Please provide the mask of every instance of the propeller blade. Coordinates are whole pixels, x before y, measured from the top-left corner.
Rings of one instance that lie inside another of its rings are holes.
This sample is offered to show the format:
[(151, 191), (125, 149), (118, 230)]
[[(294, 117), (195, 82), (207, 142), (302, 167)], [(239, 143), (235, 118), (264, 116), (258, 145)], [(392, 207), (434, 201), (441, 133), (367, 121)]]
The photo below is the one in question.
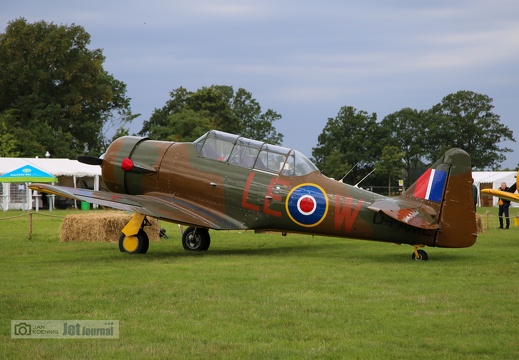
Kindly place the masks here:
[(97, 157), (91, 156), (78, 156), (77, 160), (82, 163), (88, 164), (91, 165), (102, 165), (103, 161), (103, 159)]

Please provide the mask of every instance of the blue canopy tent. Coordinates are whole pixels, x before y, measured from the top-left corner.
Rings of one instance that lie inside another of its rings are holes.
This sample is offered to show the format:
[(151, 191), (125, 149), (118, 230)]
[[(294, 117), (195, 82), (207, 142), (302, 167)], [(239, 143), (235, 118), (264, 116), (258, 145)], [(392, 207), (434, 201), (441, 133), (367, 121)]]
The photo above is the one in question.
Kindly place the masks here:
[(28, 210), (32, 208), (32, 194), (27, 185), (34, 182), (39, 182), (56, 183), (58, 179), (54, 176), (46, 172), (31, 165), (26, 165), (6, 173), (0, 176), (0, 183), (10, 183), (2, 192), (2, 200), (0, 204), (4, 211), (8, 210), (9, 204), (15, 203), (20, 205), (20, 209), (24, 210)]
[[(24, 189), (28, 182), (53, 182), (56, 184), (77, 188), (83, 188), (99, 190), (101, 177), (101, 167), (81, 163), (75, 160), (60, 158), (18, 158), (0, 157), (0, 208), (14, 210), (29, 210), (31, 204), (35, 209), (38, 204), (42, 204), (44, 199), (47, 200), (44, 195), (32, 192), (26, 193)], [(53, 209), (58, 208), (64, 209), (71, 206), (77, 208), (76, 203), (72, 200), (57, 196), (49, 195), (48, 200)], [(33, 204), (27, 203), (26, 198), (31, 193), (37, 196)], [(44, 179), (39, 178), (42, 171)], [(30, 165), (32, 168), (25, 168)]]

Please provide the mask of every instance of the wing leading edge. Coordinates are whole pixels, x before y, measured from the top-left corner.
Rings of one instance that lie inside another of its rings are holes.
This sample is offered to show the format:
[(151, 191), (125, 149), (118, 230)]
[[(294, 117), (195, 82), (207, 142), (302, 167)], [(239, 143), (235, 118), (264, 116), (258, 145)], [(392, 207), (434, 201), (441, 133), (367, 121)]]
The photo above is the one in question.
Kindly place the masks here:
[(83, 189), (43, 184), (33, 184), (29, 186), (32, 190), (58, 195), (69, 198), (92, 203), (117, 209), (139, 213), (144, 215), (177, 223), (220, 230), (236, 230), (245, 229), (244, 224), (230, 217), (213, 210), (202, 207), (190, 201), (171, 196), (164, 196), (164, 194), (150, 193), (143, 195), (130, 195)]
[(492, 189), (482, 189), (481, 192), (482, 193), (490, 195), (507, 200), (517, 202), (519, 202), (519, 194), (516, 194), (504, 191)]

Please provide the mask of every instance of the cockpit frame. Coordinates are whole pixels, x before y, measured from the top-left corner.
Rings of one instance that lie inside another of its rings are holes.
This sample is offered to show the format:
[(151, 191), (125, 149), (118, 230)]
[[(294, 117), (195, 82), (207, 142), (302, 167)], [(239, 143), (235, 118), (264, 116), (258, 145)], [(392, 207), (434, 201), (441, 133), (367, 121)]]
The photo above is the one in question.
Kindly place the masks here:
[(211, 130), (198, 139), (194, 141), (199, 156), (205, 158), (214, 160), (236, 166), (289, 176), (302, 176), (315, 171), (319, 171), (317, 167), (305, 156), (301, 153), (295, 150), (271, 144), (216, 130)]

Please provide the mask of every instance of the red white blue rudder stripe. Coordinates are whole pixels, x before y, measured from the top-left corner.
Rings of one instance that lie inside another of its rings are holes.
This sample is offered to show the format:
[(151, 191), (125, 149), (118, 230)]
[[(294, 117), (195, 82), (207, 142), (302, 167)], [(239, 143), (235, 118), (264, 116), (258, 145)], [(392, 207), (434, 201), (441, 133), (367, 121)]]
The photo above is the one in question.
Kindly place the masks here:
[(436, 202), (441, 202), (443, 195), (444, 190), (447, 177), (447, 172), (442, 170), (434, 169), (428, 169), (425, 173), (421, 175), (419, 179), (417, 180), (413, 195), (418, 198), (420, 198)]

